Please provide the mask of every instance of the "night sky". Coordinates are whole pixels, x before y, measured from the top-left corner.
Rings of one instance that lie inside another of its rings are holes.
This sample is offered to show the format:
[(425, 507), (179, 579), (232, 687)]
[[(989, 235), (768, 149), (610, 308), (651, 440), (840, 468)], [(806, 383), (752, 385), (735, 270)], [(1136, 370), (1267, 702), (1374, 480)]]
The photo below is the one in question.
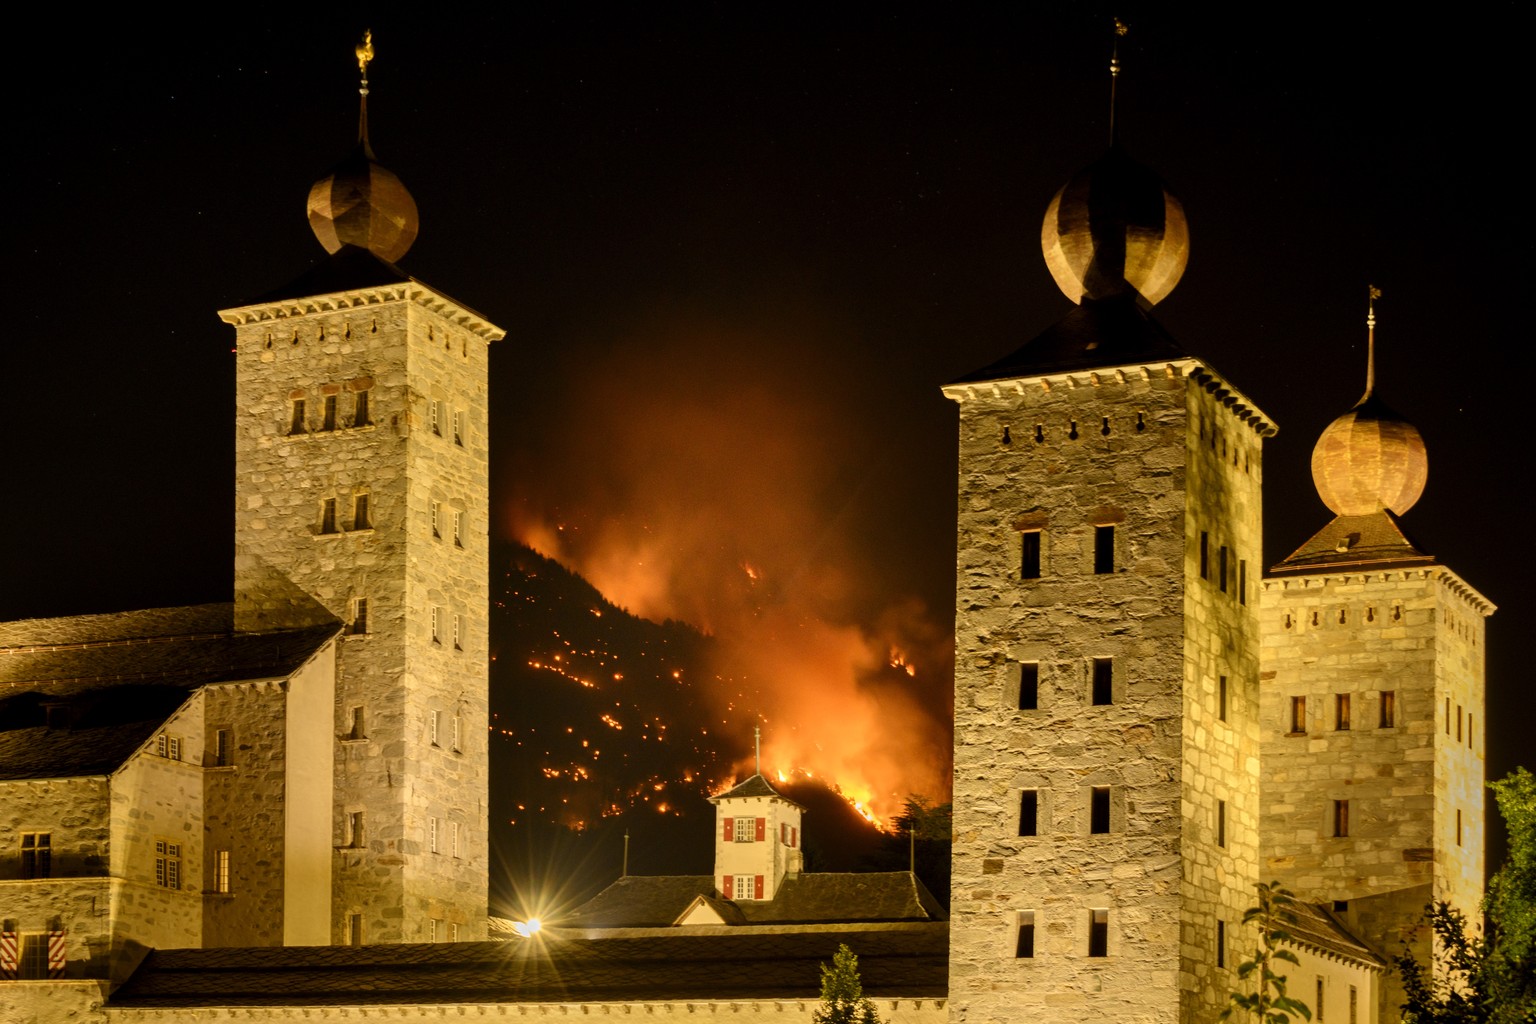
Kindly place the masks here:
[[(13, 227), (7, 245), (5, 491), (0, 518), (0, 619), (228, 600), (232, 581), (232, 331), (214, 315), (290, 280), (322, 254), (303, 217), (307, 187), (348, 151), (356, 125), (355, 38), (370, 24), (379, 56), (370, 74), (374, 148), (417, 199), (423, 232), (401, 266), (508, 329), (492, 352), (492, 536), (558, 538), (562, 554), (625, 607), (726, 632), (772, 603), (790, 618), (901, 645), (920, 667), (883, 743), (895, 757), (932, 762), (948, 744), (956, 413), (938, 386), (1013, 350), (1069, 311), (1039, 256), (1040, 217), (1056, 188), (1107, 145), (1108, 8), (1092, 5), (796, 17), (789, 9), (715, 6), (597, 16), (534, 4), (471, 21), (337, 3), (289, 17), (262, 7), (231, 21), (77, 23), (44, 13), (14, 27), (5, 66)], [(1265, 446), (1266, 563), (1281, 559), (1330, 518), (1310, 483), (1309, 453), (1321, 429), (1363, 390), (1366, 284), (1379, 285), (1378, 395), (1422, 429), (1431, 458), (1428, 489), (1403, 522), (1410, 535), (1501, 608), (1489, 624), (1489, 777), (1526, 762), (1536, 709), (1514, 652), (1533, 619), (1528, 553), (1509, 539), (1526, 492), (1528, 327), (1516, 326), (1530, 253), (1518, 161), (1517, 63), (1497, 43), (1515, 8), (1496, 5), (1474, 24), (1355, 17), (1193, 20), (1127, 5), (1120, 138), (1184, 201), (1193, 240), (1189, 271), (1154, 315), (1281, 425)], [(748, 565), (773, 583), (773, 599), (740, 589)]]

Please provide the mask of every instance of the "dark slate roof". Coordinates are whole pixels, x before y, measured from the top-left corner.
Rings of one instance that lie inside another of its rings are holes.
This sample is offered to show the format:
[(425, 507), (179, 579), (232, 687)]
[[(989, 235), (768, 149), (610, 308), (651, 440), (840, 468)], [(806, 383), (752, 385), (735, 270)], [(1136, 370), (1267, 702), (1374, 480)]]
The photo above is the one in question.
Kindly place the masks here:
[(801, 806), (778, 792), (760, 773), (754, 775), (723, 793), (718, 794), (710, 798), (711, 802), (732, 798), (757, 797), (777, 797), (797, 806)]
[(1044, 374), (1188, 358), (1181, 346), (1131, 297), (1098, 301), (1086, 300), (1057, 323), (1019, 349), (995, 363), (960, 378), (953, 383), (983, 382)]
[(1328, 569), (1366, 570), (1416, 566), (1434, 564), (1433, 557), (1422, 552), (1404, 533), (1395, 515), (1386, 509), (1365, 516), (1338, 516), (1289, 556), (1271, 568), (1271, 573), (1278, 575), (1308, 573)]
[(107, 1003), (114, 1007), (277, 1006), (642, 1001), (693, 999), (817, 999), (820, 991), (820, 969), (845, 942), (857, 956), (865, 993), (876, 998), (944, 998), (947, 992), (948, 925), (937, 924), (870, 930), (848, 929), (789, 932), (736, 931), (723, 935), (679, 931), (658, 936), (565, 939), (547, 934), (520, 941), (412, 945), (232, 948), (153, 951)]
[(1352, 934), (1323, 906), (1296, 902), (1291, 908), (1297, 919), (1285, 924), (1285, 929), (1292, 937), (1292, 943), (1307, 947), (1323, 956), (1346, 961), (1371, 969), (1384, 970), (1386, 962)]
[(670, 927), (698, 897), (705, 897), (727, 922), (749, 925), (818, 924), (943, 921), (946, 913), (918, 878), (908, 872), (874, 872), (870, 873), (804, 873), (787, 877), (771, 900), (727, 900), (716, 892), (711, 876), (630, 876), (619, 879), (558, 923), (563, 926), (582, 929), (605, 928)]
[(562, 926), (578, 928), (666, 927), (671, 925), (697, 896), (715, 897), (716, 892), (712, 876), (636, 876), (630, 875), (617, 880), (558, 922)]
[[(298, 669), (340, 629), (339, 624), (260, 634), (234, 633), (232, 604), (208, 605), (0, 623), (0, 779), (53, 778), (105, 774), (117, 769), (196, 688), (207, 683), (286, 677)], [(49, 707), (56, 709), (52, 727), (49, 723)]]

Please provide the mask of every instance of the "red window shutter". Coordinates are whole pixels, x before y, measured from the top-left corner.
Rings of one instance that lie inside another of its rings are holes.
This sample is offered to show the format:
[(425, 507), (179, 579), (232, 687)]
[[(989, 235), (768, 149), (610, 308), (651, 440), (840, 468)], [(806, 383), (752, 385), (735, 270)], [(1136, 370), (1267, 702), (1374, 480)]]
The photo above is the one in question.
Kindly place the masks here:
[(0, 980), (14, 980), (17, 976), (19, 957), (19, 936), (17, 932), (0, 932)]
[(766, 831), (766, 818), (757, 818), (755, 821), (755, 838), (757, 842), (761, 842), (765, 841)]
[(48, 978), (62, 978), (65, 972), (67, 960), (67, 950), (64, 931), (60, 931), (49, 932), (48, 963)]
[(723, 878), (723, 883), (722, 894), (724, 898), (729, 900), (734, 898), (733, 881), (733, 876), (726, 874)]
[(724, 817), (723, 842), (733, 842), (733, 818)]
[(754, 899), (762, 900), (764, 892), (764, 876), (758, 875), (754, 877)]

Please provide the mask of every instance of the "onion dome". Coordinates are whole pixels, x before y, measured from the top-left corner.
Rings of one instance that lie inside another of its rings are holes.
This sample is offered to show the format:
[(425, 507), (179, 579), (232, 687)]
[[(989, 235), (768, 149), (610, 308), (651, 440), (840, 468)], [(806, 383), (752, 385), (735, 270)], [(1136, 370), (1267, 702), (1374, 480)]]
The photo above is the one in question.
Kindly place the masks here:
[(1373, 286), (1370, 290), (1371, 305), (1367, 320), (1368, 332), (1367, 384), (1365, 394), (1352, 410), (1328, 424), (1312, 452), (1312, 475), (1320, 497), (1329, 509), (1339, 516), (1366, 516), (1384, 509), (1401, 516), (1419, 500), (1427, 480), (1427, 451), (1419, 431), (1374, 395), (1374, 301), (1381, 293)]
[(416, 203), (397, 176), (377, 162), (368, 137), (367, 100), (368, 92), (367, 65), (375, 58), (370, 31), (356, 50), (361, 79), (358, 145), (353, 153), (311, 187), (308, 198), (308, 220), (321, 245), (332, 255), (349, 245), (364, 249), (391, 263), (398, 261), (410, 248), (419, 231), (419, 219)]
[(1051, 200), (1042, 227), (1042, 247), (1046, 263), (1059, 288), (1075, 303), (1135, 294), (1154, 304), (1166, 297), (1177, 284), (1187, 264), (1189, 235), (1183, 207), (1153, 172), (1131, 159), (1115, 144), (1101, 159), (1076, 174)]

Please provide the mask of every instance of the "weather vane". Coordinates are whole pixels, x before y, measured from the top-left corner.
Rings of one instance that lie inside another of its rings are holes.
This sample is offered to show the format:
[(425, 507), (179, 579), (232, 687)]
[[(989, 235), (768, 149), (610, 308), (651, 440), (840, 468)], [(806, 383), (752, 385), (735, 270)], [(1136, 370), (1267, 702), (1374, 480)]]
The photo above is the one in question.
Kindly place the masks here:
[(1114, 17), (1114, 37), (1110, 65), (1111, 83), (1110, 124), (1111, 146), (1116, 142), (1116, 108), (1117, 100), (1116, 96), (1118, 75), (1121, 69), (1118, 53), (1120, 39), (1128, 33), (1128, 25), (1122, 18)]
[(367, 69), (369, 64), (375, 57), (372, 41), (371, 29), (365, 31), (362, 42), (355, 47), (355, 52), (361, 77), (361, 94), (367, 96), (368, 90)]

